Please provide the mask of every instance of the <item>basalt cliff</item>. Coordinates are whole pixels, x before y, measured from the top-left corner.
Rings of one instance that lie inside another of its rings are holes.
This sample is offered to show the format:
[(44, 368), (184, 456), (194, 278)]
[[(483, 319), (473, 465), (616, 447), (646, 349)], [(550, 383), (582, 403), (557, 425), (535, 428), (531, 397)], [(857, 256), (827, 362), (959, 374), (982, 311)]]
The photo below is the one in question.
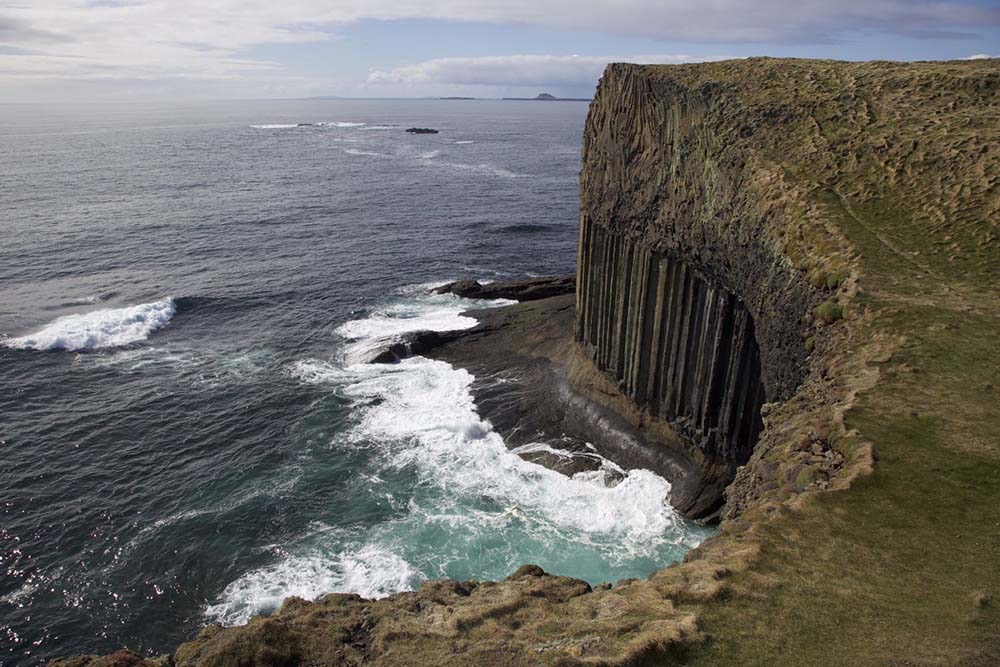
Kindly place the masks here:
[(375, 601), (333, 593), (313, 602), (290, 597), (276, 614), (233, 628), (211, 627), (156, 662), (129, 652), (69, 659), (62, 666), (173, 664), (180, 666), (293, 665), (984, 665), (1000, 664), (1000, 100), (1000, 60), (903, 64), (751, 59), (685, 66), (610, 65), (600, 82), (584, 132), (577, 283), (557, 280), (511, 288), (532, 298), (518, 305), (479, 313), (476, 329), (423, 342), (419, 350), (486, 374), (512, 364), (527, 381), (513, 391), (481, 386), (476, 401), (498, 428), (512, 435), (553, 426), (581, 440), (601, 439), (622, 458), (669, 473), (675, 481), (671, 501), (689, 516), (719, 520), (718, 532), (684, 559), (648, 577), (595, 587), (527, 565), (502, 582), (427, 581), (420, 590)]

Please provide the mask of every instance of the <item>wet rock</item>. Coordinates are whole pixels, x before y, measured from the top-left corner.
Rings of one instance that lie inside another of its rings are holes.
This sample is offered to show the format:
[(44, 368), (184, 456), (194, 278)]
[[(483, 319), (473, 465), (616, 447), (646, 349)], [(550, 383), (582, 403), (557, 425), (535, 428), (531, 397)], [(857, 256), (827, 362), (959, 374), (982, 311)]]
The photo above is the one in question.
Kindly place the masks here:
[(515, 579), (526, 576), (537, 577), (547, 576), (546, 574), (540, 566), (532, 564), (524, 564), (507, 579)]
[(524, 302), (574, 293), (576, 284), (575, 276), (549, 276), (544, 277), (510, 281), (501, 281), (484, 284), (474, 280), (463, 280), (450, 283), (437, 288), (433, 292), (441, 294), (449, 293), (466, 298), (491, 300), (496, 299), (506, 299)]
[(458, 333), (429, 331), (418, 331), (407, 334), (400, 339), (389, 343), (384, 349), (375, 352), (365, 363), (382, 364), (397, 363), (403, 359), (416, 355), (422, 354), (451, 340), (458, 336)]

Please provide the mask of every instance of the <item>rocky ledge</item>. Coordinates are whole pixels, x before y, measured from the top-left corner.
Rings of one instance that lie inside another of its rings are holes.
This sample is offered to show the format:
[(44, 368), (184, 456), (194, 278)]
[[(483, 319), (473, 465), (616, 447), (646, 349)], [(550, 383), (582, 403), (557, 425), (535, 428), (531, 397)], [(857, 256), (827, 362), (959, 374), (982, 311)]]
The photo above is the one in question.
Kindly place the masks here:
[(518, 301), (528, 301), (575, 293), (576, 285), (576, 275), (568, 276), (553, 276), (510, 281), (483, 283), (473, 280), (463, 280), (449, 283), (435, 289), (435, 292), (440, 294), (449, 293), (466, 298), (495, 300), (496, 299), (506, 299)]

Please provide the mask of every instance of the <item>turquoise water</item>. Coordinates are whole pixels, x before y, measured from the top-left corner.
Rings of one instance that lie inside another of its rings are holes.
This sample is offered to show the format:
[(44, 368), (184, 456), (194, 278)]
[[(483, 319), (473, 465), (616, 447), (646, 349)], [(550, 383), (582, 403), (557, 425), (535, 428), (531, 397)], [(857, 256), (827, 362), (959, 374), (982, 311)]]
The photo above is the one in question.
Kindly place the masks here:
[[(403, 330), (464, 328), (476, 322), (459, 314), (462, 309), (501, 304), (430, 294), (428, 285), (402, 290), (364, 319), (349, 321), (337, 329), (346, 342), (336, 359), (303, 359), (289, 370), (301, 382), (315, 385), (346, 404), (350, 412), (349, 425), (329, 443), (325, 457), (357, 459), (350, 512), (358, 517), (381, 514), (381, 520), (348, 526), (317, 521), (295, 544), (281, 545), (281, 558), (236, 579), (206, 611), (209, 618), (225, 623), (245, 622), (251, 615), (273, 609), (289, 593), (312, 599), (326, 591), (357, 592), (372, 598), (416, 587), (423, 578), (496, 579), (505, 577), (523, 563), (535, 563), (552, 572), (580, 577), (594, 583), (647, 575), (697, 545), (709, 532), (683, 520), (667, 505), (668, 481), (647, 470), (626, 471), (595, 453), (586, 454), (601, 460), (600, 468), (569, 477), (522, 459), (478, 414), (470, 391), (473, 375), (442, 361), (413, 357), (393, 366), (351, 363)], [(545, 447), (544, 443), (532, 443), (520, 449)]]

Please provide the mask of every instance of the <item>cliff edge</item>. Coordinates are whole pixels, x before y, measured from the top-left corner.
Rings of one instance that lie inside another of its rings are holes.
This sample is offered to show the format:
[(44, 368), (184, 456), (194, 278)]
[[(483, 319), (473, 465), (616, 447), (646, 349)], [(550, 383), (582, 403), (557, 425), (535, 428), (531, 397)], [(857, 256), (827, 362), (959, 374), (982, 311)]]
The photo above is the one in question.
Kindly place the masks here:
[[(527, 565), (503, 582), (427, 582), (420, 590), (375, 601), (333, 594), (311, 602), (290, 597), (275, 615), (233, 628), (210, 627), (157, 664), (196, 665), (640, 665), (1000, 665), (1000, 361), (997, 353), (1000, 295), (1000, 60), (905, 64), (751, 59), (684, 66), (610, 65), (600, 83), (584, 128), (580, 244), (575, 308), (564, 296), (527, 303), (507, 317), (543, 323), (551, 306), (573, 331), (545, 333), (546, 346), (557, 342), (574, 390), (620, 415), (660, 445), (680, 449), (706, 473), (684, 511), (721, 517), (720, 530), (685, 559), (644, 579), (598, 588)], [(81, 667), (153, 663), (121, 651), (102, 658), (82, 656), (60, 664)]]

